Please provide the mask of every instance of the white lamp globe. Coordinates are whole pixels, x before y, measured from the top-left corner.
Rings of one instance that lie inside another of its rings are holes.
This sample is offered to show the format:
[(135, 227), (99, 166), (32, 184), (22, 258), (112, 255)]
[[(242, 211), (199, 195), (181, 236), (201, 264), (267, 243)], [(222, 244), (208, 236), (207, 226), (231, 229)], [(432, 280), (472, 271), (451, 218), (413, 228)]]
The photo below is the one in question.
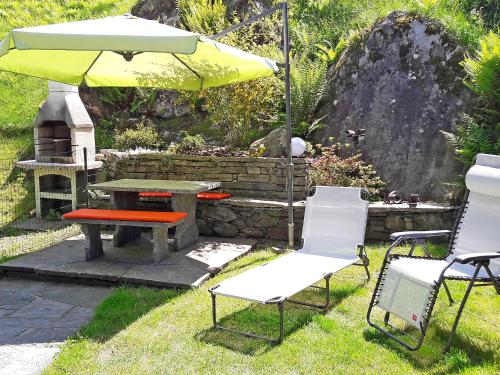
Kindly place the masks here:
[(304, 140), (299, 137), (295, 137), (291, 138), (291, 150), (292, 156), (297, 157), (301, 156), (306, 150), (306, 144)]

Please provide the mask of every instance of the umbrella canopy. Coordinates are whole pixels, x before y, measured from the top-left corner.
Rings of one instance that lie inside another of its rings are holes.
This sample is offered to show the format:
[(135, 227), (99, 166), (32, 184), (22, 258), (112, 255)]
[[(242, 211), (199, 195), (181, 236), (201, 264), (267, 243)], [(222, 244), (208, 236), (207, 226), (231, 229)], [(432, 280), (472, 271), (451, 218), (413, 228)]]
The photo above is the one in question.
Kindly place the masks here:
[(18, 73), (75, 85), (85, 84), (91, 87), (115, 86), (120, 87), (151, 87), (184, 90), (197, 90), (250, 80), (271, 75), (278, 71), (277, 65), (274, 61), (216, 42), (200, 35), (129, 15), (99, 19), (17, 29), (12, 30), (0, 43), (0, 70)]

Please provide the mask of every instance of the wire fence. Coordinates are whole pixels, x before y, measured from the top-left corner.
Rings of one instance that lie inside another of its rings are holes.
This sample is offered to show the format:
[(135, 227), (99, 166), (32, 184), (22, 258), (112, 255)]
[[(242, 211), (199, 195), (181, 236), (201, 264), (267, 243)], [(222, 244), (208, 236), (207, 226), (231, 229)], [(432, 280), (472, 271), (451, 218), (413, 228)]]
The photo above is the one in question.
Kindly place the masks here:
[(87, 184), (97, 181), (97, 171), (101, 164), (95, 161), (95, 150), (81, 147), (71, 146), (71, 150), (64, 150), (60, 152), (54, 148), (49, 148), (41, 144), (35, 144), (35, 150), (36, 158), (29, 160), (16, 161), (12, 160), (0, 160), (0, 263), (16, 256), (48, 247), (65, 239), (80, 234), (80, 226), (67, 224), (62, 219), (62, 214), (88, 205)]

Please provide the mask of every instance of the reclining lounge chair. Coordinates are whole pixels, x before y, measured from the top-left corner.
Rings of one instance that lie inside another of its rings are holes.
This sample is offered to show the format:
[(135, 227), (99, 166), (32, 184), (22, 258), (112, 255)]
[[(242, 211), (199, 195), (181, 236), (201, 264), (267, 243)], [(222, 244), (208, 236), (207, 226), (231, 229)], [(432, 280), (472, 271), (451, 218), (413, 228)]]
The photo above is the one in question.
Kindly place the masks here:
[[(452, 305), (453, 301), (445, 280), (461, 280), (469, 283), (459, 308), (446, 345), (445, 352), (449, 351), (460, 317), (473, 286), (492, 284), (500, 295), (500, 156), (478, 154), (475, 165), (471, 167), (466, 176), (468, 192), (453, 232), (440, 230), (434, 231), (400, 232), (391, 234), (393, 242), (387, 251), (367, 314), (367, 320), (369, 324), (410, 350), (417, 350), (422, 344), (439, 290), (442, 283)], [(443, 259), (432, 258), (425, 247), (425, 239), (451, 234), (448, 256)], [(418, 339), (408, 335), (409, 339), (404, 340), (390, 332), (388, 328), (397, 329), (389, 322), (391, 314), (400, 318), (406, 323), (420, 331)], [(390, 253), (395, 247), (405, 241), (410, 241), (412, 245), (408, 255), (400, 255)], [(377, 325), (372, 319), (372, 313), (375, 307), (385, 310), (384, 326)], [(415, 257), (413, 253), (416, 245), (423, 247), (426, 257)]]
[[(332, 274), (350, 265), (364, 266), (368, 278), (370, 277), (368, 269), (368, 259), (363, 245), (367, 218), (368, 202), (361, 197), (363, 190), (358, 188), (326, 187), (318, 186), (314, 195), (307, 198), (302, 235), (303, 241), (303, 248), (247, 271), (210, 288), (214, 328), (222, 329), (265, 340), (281, 342), (284, 334), (283, 313), (285, 301), (318, 308), (327, 308), (330, 301), (329, 281)], [(216, 308), (216, 295), (238, 298), (262, 304), (276, 304), (279, 310), (280, 332), (277, 340), (224, 327), (217, 323)], [(293, 295), (325, 279), (326, 283), (326, 304), (317, 305), (288, 299)]]

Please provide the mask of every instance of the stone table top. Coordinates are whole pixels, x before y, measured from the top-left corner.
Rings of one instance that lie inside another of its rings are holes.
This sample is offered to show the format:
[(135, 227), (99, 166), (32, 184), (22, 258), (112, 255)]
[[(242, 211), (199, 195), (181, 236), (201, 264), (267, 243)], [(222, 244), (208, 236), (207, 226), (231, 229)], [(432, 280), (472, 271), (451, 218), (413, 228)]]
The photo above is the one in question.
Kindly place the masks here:
[(214, 189), (220, 187), (221, 183), (219, 182), (205, 181), (188, 181), (166, 180), (140, 179), (120, 179), (89, 185), (87, 189), (91, 190), (117, 191), (140, 192), (166, 192), (182, 194), (194, 194), (205, 191)]

